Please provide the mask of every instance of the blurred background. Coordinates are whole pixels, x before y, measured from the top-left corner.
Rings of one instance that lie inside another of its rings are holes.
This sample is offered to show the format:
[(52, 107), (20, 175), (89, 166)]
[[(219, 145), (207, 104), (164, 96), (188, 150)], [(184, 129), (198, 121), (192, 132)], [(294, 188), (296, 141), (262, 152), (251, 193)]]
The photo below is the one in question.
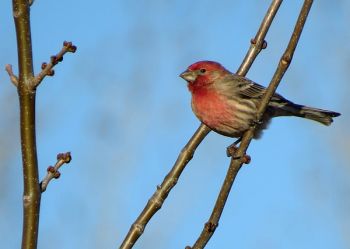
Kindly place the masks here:
[[(61, 169), (61, 178), (50, 183), (42, 198), (39, 240), (39, 248), (63, 249), (84, 248), (118, 248), (129, 228), (172, 166), (182, 148), (200, 124), (190, 109), (190, 96), (185, 82), (177, 76), (193, 62), (205, 59), (218, 61), (234, 72), (240, 64), (271, 1), (185, 1), (137, 0), (125, 1), (44, 1), (36, 0), (31, 9), (33, 51), (36, 74), (40, 71), (41, 63), (60, 50), (64, 40), (72, 41), (78, 48), (77, 53), (65, 55), (64, 62), (55, 67), (56, 76), (46, 78), (37, 91), (37, 142), (41, 179), (46, 173), (46, 168), (55, 163), (57, 152), (72, 151), (73, 161)], [(219, 225), (207, 248), (234, 248), (255, 249), (260, 248), (339, 249), (350, 248), (350, 185), (349, 78), (350, 55), (349, 38), (350, 2), (342, 0), (330, 1), (315, 1), (291, 65), (277, 92), (298, 103), (336, 111), (343, 114), (329, 127), (298, 118), (276, 118), (261, 139), (252, 143), (248, 151), (253, 161), (240, 170)], [(232, 140), (211, 132), (200, 146), (162, 208), (150, 222), (135, 248), (174, 249), (193, 244), (209, 216), (229, 165), (225, 152)], [(22, 173), (19, 134), (19, 111), (17, 94), (4, 69), (6, 64), (12, 64), (17, 74), (17, 53), (11, 1), (0, 1), (0, 109), (0, 239), (2, 248), (20, 248), (22, 221)], [(267, 37), (268, 48), (261, 53), (248, 74), (249, 78), (266, 86), (270, 82), (280, 57), (286, 46), (303, 0), (283, 2)]]

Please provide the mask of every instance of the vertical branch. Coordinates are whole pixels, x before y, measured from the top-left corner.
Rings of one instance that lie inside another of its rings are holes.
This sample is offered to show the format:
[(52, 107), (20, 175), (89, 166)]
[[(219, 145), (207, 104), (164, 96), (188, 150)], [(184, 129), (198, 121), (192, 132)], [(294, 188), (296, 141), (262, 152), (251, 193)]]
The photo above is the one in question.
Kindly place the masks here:
[(16, 29), (18, 53), (19, 72), (18, 85), (18, 91), (20, 106), (20, 120), (21, 142), (23, 169), (24, 188), (23, 199), (23, 222), (22, 245), (22, 249), (35, 249), (37, 245), (38, 230), (41, 193), (39, 184), (35, 129), (35, 89), (31, 87), (33, 78), (33, 67), (30, 22), (30, 8), (28, 0), (13, 0), (13, 13)]
[(17, 40), (19, 77), (13, 73), (11, 64), (6, 65), (5, 69), (9, 75), (11, 81), (17, 88), (19, 98), (20, 116), (21, 148), (22, 153), (23, 175), (24, 186), (23, 197), (23, 220), (22, 243), (22, 249), (37, 249), (39, 219), (41, 195), (41, 191), (45, 191), (48, 183), (54, 178), (59, 178), (58, 168), (65, 163), (69, 163), (71, 158), (70, 153), (60, 154), (55, 167), (49, 167), (50, 171), (41, 184), (39, 184), (38, 167), (36, 145), (35, 114), (35, 110), (36, 88), (46, 76), (53, 76), (54, 72), (53, 67), (63, 60), (63, 56), (67, 53), (74, 53), (77, 48), (70, 42), (64, 42), (63, 47), (59, 53), (51, 57), (50, 63), (42, 63), (42, 71), (34, 78), (30, 22), (30, 6), (34, 0), (13, 0), (13, 15), (15, 24)]
[[(251, 127), (244, 135), (240, 146), (232, 158), (228, 171), (218, 197), (211, 215), (208, 221), (205, 225), (199, 237), (192, 248), (193, 249), (197, 249), (204, 248), (207, 243), (215, 231), (222, 213), (230, 191), (236, 176), (242, 165), (242, 159), (240, 160), (234, 159), (237, 158), (243, 158), (250, 143), (254, 135), (255, 127)], [(261, 120), (269, 102), (290, 64), (302, 31), (313, 2), (313, 0), (305, 0), (296, 23), (295, 27), (286, 50), (280, 60), (274, 75), (261, 101), (258, 111), (258, 120)]]

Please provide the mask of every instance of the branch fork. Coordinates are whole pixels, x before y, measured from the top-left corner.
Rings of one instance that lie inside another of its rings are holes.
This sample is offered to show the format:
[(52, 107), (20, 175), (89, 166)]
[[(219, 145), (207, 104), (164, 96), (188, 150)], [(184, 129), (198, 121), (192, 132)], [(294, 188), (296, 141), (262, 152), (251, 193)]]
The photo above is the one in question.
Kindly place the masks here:
[[(30, 85), (31, 89), (35, 89), (42, 81), (46, 76), (54, 76), (54, 69), (53, 71), (54, 66), (63, 61), (63, 56), (67, 53), (75, 53), (77, 49), (77, 47), (70, 42), (64, 41), (63, 43), (63, 47), (59, 53), (50, 57), (50, 61), (49, 63), (43, 62), (41, 66), (42, 71), (35, 77), (32, 80)], [(14, 73), (11, 64), (7, 64), (5, 68), (10, 78), (10, 80), (17, 88), (19, 84), (19, 80), (18, 78)]]

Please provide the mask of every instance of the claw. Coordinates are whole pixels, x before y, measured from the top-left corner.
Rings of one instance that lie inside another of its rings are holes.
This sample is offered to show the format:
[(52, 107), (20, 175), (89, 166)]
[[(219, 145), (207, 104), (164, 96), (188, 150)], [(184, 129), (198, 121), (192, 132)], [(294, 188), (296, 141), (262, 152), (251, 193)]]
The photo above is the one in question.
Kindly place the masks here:
[(238, 157), (232, 157), (233, 160), (241, 160), (241, 162), (245, 164), (249, 164), (251, 161), (251, 157), (249, 155), (245, 154), (244, 156)]
[(235, 157), (235, 154), (238, 149), (237, 144), (241, 143), (242, 137), (241, 137), (238, 139), (233, 143), (229, 146), (227, 147), (226, 151), (227, 157), (232, 157), (233, 160), (241, 160), (241, 162), (245, 164), (249, 164), (251, 160), (251, 158), (250, 156), (246, 154), (243, 156), (239, 157)]
[(233, 157), (238, 148), (237, 147), (235, 144), (231, 144), (233, 145), (228, 146), (226, 150), (226, 153), (227, 157)]
[(238, 139), (233, 143), (231, 145), (227, 147), (226, 152), (227, 157), (233, 157), (235, 152), (236, 152), (238, 148), (237, 149), (237, 144), (239, 144), (241, 142), (242, 138), (241, 136), (239, 139)]
[(263, 121), (261, 120), (252, 120), (250, 125), (254, 127), (254, 126), (258, 126), (263, 124)]
[(251, 157), (249, 155), (245, 154), (242, 158), (242, 163), (247, 164), (249, 164), (251, 161)]

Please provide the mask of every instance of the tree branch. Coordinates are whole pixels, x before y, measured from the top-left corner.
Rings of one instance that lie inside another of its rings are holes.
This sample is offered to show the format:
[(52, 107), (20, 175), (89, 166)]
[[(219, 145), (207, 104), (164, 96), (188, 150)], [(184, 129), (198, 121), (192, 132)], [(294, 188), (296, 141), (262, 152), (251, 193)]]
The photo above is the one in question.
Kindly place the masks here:
[(44, 62), (41, 67), (42, 71), (35, 77), (32, 83), (32, 84), (34, 88), (38, 86), (45, 77), (46, 76), (53, 76), (54, 72), (53, 67), (63, 60), (63, 56), (68, 52), (75, 53), (77, 48), (77, 47), (70, 42), (64, 41), (63, 43), (63, 47), (59, 53), (57, 55), (51, 56), (50, 61), (48, 64)]
[(5, 68), (9, 75), (12, 83), (17, 86), (20, 106), (20, 120), (21, 142), (24, 187), (23, 196), (23, 221), (22, 244), (22, 249), (37, 249), (37, 244), (41, 196), (41, 190), (39, 182), (36, 143), (35, 108), (36, 88), (41, 81), (49, 72), (53, 72), (52, 67), (60, 61), (64, 53), (69, 52), (74, 52), (76, 48), (70, 43), (65, 43), (64, 47), (57, 57), (51, 59), (50, 64), (46, 65), (42, 72), (36, 77), (34, 77), (33, 66), (32, 47), (30, 23), (30, 5), (34, 2), (29, 0), (13, 0), (13, 15), (15, 24), (17, 40), (19, 77), (15, 76), (12, 70), (12, 66), (8, 64)]
[(40, 184), (40, 188), (42, 193), (45, 192), (48, 185), (52, 179), (58, 179), (60, 176), (61, 175), (59, 171), (58, 172), (59, 169), (62, 165), (70, 163), (71, 159), (71, 153), (69, 152), (65, 152), (67, 153), (61, 153), (57, 155), (57, 161), (55, 165), (53, 166), (49, 166), (47, 169), (47, 174)]
[(18, 78), (13, 72), (12, 66), (11, 64), (7, 64), (5, 67), (5, 69), (7, 72), (9, 76), (12, 83), (17, 87), (18, 87)]
[(242, 63), (236, 73), (237, 74), (243, 76), (245, 76), (253, 63), (258, 54), (260, 53), (261, 49), (265, 49), (267, 47), (267, 43), (265, 40), (266, 35), (278, 10), (283, 0), (273, 0), (267, 11), (263, 20), (255, 36), (251, 41), (251, 45)]
[(37, 156), (36, 149), (35, 124), (35, 92), (31, 87), (31, 82), (33, 78), (33, 67), (30, 22), (30, 9), (28, 0), (13, 0), (13, 14), (15, 23), (17, 39), (19, 69), (18, 90), (20, 105), (20, 113), (21, 141), (23, 168), (24, 189), (23, 198), (23, 222), (22, 245), (22, 249), (33, 249), (37, 248), (37, 243), (40, 207), (41, 193), (39, 185)]
[[(215, 231), (217, 226), (235, 178), (242, 165), (242, 160), (251, 141), (254, 135), (255, 127), (251, 127), (243, 136), (240, 146), (232, 158), (228, 171), (218, 197), (211, 215), (202, 232), (192, 248), (193, 249), (197, 249), (204, 248), (207, 243)], [(290, 64), (299, 39), (309, 12), (313, 2), (312, 0), (305, 0), (296, 23), (294, 30), (286, 50), (280, 60), (274, 75), (260, 103), (258, 111), (258, 120), (261, 120), (264, 113), (270, 100), (277, 88), (283, 76)], [(235, 159), (233, 158), (242, 158), (240, 159)]]
[[(206, 125), (201, 124), (190, 140), (182, 150), (178, 158), (173, 167), (163, 181), (161, 185), (157, 186), (157, 190), (151, 197), (141, 213), (129, 229), (129, 231), (119, 249), (129, 249), (133, 247), (135, 243), (142, 234), (149, 221), (153, 216), (161, 207), (171, 190), (176, 184), (182, 172), (188, 163), (192, 158), (197, 147), (211, 130)], [(273, 0), (274, 4), (271, 5), (254, 39), (251, 40), (251, 45), (237, 73), (240, 75), (245, 76), (255, 59), (262, 49), (266, 48), (267, 45), (264, 39), (273, 19), (282, 0)]]

